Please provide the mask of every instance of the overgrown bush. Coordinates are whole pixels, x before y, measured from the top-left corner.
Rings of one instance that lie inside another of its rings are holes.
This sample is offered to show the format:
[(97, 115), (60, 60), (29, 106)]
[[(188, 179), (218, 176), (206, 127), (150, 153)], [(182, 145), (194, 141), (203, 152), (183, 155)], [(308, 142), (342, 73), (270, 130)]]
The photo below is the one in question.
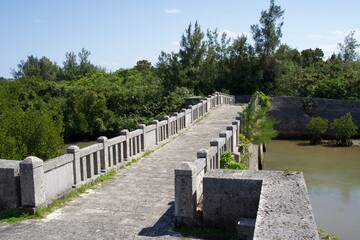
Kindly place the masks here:
[(321, 135), (325, 133), (328, 128), (329, 122), (327, 119), (323, 119), (320, 117), (314, 117), (310, 119), (310, 120), (307, 124), (307, 126), (306, 126), (309, 132), (311, 139), (310, 138), (310, 143), (315, 145), (316, 144), (320, 143), (322, 139), (321, 136)]
[(245, 137), (245, 135), (241, 134), (239, 136), (239, 141), (238, 150), (240, 154), (240, 159), (242, 163), (247, 164), (254, 153), (249, 152), (250, 140)]
[(268, 141), (277, 136), (277, 132), (274, 128), (275, 121), (269, 118), (269, 107), (260, 107), (255, 106), (256, 97), (256, 93), (255, 93), (246, 108), (240, 113), (241, 121), (242, 133), (245, 137), (247, 139), (251, 142), (255, 144), (259, 144), (268, 142)]
[(270, 97), (266, 95), (262, 92), (261, 91), (259, 96), (260, 98), (260, 105), (261, 107), (270, 108), (271, 103), (270, 102)]
[(350, 113), (347, 113), (347, 114), (339, 118), (334, 120), (331, 124), (331, 128), (335, 137), (335, 143), (336, 145), (347, 146), (351, 146), (352, 144), (351, 137), (357, 134), (357, 132), (358, 126), (353, 122), (352, 117)]
[(231, 169), (242, 170), (246, 170), (248, 169), (246, 165), (244, 163), (240, 162), (236, 162), (233, 155), (229, 152), (224, 152), (221, 156), (220, 164), (220, 168), (223, 169)]
[(63, 126), (60, 118), (54, 120), (52, 115), (43, 109), (36, 109), (30, 108), (23, 110), (21, 105), (17, 101), (7, 97), (4, 93), (0, 93), (0, 145), (0, 159), (6, 159), (21, 160), (28, 156), (36, 155), (36, 156), (45, 160), (54, 157), (58, 155), (63, 144), (63, 140), (61, 135), (63, 131)]

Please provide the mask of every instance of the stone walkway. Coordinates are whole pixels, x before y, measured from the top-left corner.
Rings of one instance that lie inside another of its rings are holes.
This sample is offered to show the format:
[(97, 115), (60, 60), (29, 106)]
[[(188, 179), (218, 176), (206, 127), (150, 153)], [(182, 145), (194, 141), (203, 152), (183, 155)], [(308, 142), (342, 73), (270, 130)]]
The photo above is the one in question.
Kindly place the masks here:
[(210, 140), (217, 137), (220, 132), (225, 130), (227, 125), (231, 125), (241, 108), (240, 106), (221, 106), (211, 111), (209, 115), (199, 123), (186, 130), (167, 144), (152, 154), (127, 168), (118, 172), (114, 179), (105, 182), (100, 186), (52, 213), (42, 220), (28, 220), (20, 223), (12, 224), (4, 223), (0, 225), (0, 239), (14, 239), (18, 240), (39, 239), (144, 239), (182, 239), (180, 235), (172, 231), (172, 222), (174, 210), (174, 169), (183, 161), (195, 161), (197, 151), (202, 148), (208, 148)]

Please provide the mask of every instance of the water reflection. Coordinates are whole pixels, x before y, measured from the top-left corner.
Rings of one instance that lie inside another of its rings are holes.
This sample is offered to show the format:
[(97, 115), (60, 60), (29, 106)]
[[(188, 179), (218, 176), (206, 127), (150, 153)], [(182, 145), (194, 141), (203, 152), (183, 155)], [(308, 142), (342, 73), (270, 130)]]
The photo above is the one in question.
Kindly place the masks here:
[(265, 156), (265, 169), (272, 170), (283, 170), (288, 168), (291, 170), (299, 170), (304, 172), (305, 178), (310, 196), (318, 227), (330, 232), (344, 239), (357, 239), (360, 234), (360, 228), (357, 226), (360, 220), (360, 147), (333, 147), (329, 145), (319, 146), (310, 145), (305, 141), (287, 141), (277, 140), (269, 143), (268, 147), (268, 151)]

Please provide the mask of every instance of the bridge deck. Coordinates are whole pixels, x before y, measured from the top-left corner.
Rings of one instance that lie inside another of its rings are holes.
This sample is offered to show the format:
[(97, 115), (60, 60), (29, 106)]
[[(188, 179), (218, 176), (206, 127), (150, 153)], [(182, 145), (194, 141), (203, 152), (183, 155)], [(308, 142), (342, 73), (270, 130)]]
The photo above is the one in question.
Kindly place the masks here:
[(0, 239), (132, 239), (155, 238), (168, 239), (172, 238), (179, 239), (179, 235), (172, 231), (172, 222), (174, 210), (174, 169), (183, 161), (190, 161), (195, 160), (197, 151), (202, 148), (208, 148), (211, 139), (218, 137), (219, 132), (224, 131), (234, 120), (241, 107), (237, 106), (223, 105), (212, 110), (206, 118), (185, 131), (149, 156), (119, 172), (112, 180), (105, 182), (100, 186), (70, 203), (66, 206), (57, 210), (40, 220), (29, 220), (14, 224), (0, 223)]

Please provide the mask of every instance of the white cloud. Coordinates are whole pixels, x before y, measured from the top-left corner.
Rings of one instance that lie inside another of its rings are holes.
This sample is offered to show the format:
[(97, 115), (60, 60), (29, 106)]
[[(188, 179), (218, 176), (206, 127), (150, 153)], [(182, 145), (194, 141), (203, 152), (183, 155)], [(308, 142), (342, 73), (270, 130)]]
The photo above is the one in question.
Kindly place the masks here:
[(344, 36), (344, 32), (340, 30), (333, 30), (335, 31), (331, 31), (330, 34), (333, 36), (340, 37)]
[(347, 33), (345, 31), (339, 30), (333, 30), (323, 35), (319, 34), (309, 34), (307, 35), (308, 39), (316, 39), (321, 40), (319, 39), (328, 40), (337, 40), (337, 41), (342, 39), (345, 38), (345, 37)]
[(308, 37), (310, 39), (323, 39), (323, 36), (319, 34), (308, 34), (307, 38)]
[(182, 11), (178, 9), (164, 9), (164, 12), (167, 14), (180, 14)]
[(171, 42), (171, 50), (174, 51), (178, 51), (180, 48), (180, 43), (178, 41), (175, 41)]
[(175, 47), (180, 47), (180, 43), (178, 41), (174, 41), (170, 44)]
[(328, 45), (323, 45), (319, 47), (319, 48), (323, 50), (325, 58), (328, 57), (330, 57), (333, 53), (337, 53), (339, 51), (338, 46), (337, 44), (326, 44)]

